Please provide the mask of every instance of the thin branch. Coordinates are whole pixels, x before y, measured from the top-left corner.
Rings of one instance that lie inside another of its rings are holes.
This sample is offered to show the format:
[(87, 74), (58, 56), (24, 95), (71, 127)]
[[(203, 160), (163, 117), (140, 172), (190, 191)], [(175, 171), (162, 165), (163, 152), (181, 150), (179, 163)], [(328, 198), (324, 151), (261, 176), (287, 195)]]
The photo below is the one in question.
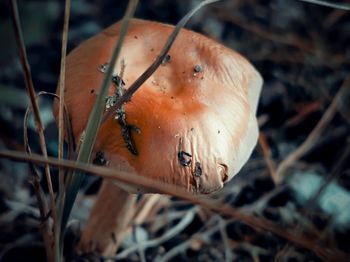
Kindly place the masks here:
[(220, 232), (221, 238), (223, 242), (225, 249), (225, 260), (226, 262), (233, 261), (233, 256), (231, 248), (229, 244), (228, 236), (226, 230), (226, 224), (223, 218), (219, 216), (218, 216)]
[(198, 208), (194, 207), (189, 210), (186, 213), (182, 218), (178, 224), (173, 227), (169, 229), (161, 236), (157, 238), (151, 240), (138, 243), (138, 245), (133, 246), (121, 252), (114, 257), (112, 258), (118, 260), (127, 258), (128, 255), (136, 251), (140, 248), (144, 250), (148, 249), (147, 248), (159, 246), (166, 241), (172, 238), (177, 235), (182, 231), (192, 222)]
[(347, 256), (342, 252), (338, 250), (333, 246), (329, 245), (322, 245), (315, 240), (318, 236), (311, 236), (298, 234), (295, 230), (286, 228), (286, 225), (282, 226), (263, 218), (244, 213), (242, 211), (233, 209), (230, 205), (219, 203), (217, 201), (202, 197), (199, 197), (181, 188), (175, 186), (151, 179), (132, 174), (127, 171), (123, 171), (122, 167), (115, 167), (111, 169), (105, 167), (88, 164), (78, 163), (73, 161), (65, 160), (58, 161), (57, 159), (49, 157), (48, 159), (36, 154), (30, 156), (21, 152), (5, 150), (0, 150), (0, 157), (24, 161), (31, 161), (40, 164), (49, 164), (56, 167), (73, 169), (94, 174), (106, 178), (116, 180), (120, 182), (148, 189), (152, 192), (157, 192), (178, 197), (199, 205), (216, 212), (219, 212), (241, 221), (254, 228), (269, 231), (301, 247), (312, 251), (321, 258), (325, 260), (329, 260), (346, 261)]
[(267, 166), (271, 176), (274, 181), (276, 180), (276, 172), (274, 163), (271, 157), (271, 152), (266, 136), (263, 132), (260, 132), (259, 137), (259, 144), (262, 150), (262, 153)]
[(297, 35), (289, 33), (281, 34), (274, 33), (267, 29), (263, 28), (256, 24), (252, 21), (245, 21), (236, 16), (232, 16), (229, 10), (225, 9), (217, 9), (217, 16), (224, 21), (232, 23), (264, 39), (270, 40), (270, 41), (281, 44), (295, 47), (304, 52), (310, 53), (314, 52), (315, 47), (313, 42), (300, 37)]
[(322, 6), (329, 7), (336, 9), (347, 10), (345, 11), (350, 11), (350, 6), (349, 4), (341, 3), (332, 2), (319, 0), (298, 0), (304, 2), (318, 5)]
[[(193, 243), (196, 239), (203, 241), (208, 242), (208, 241), (212, 235), (219, 231), (222, 226), (220, 223), (216, 223), (215, 225), (210, 227), (209, 229), (204, 232), (197, 233), (192, 236), (191, 237), (191, 238), (176, 246), (171, 249), (162, 257), (158, 259), (156, 259), (156, 262), (165, 262), (169, 261), (178, 255), (185, 252), (188, 249), (190, 249)], [(226, 222), (224, 220), (223, 223), (225, 227)]]
[(276, 171), (276, 183), (281, 182), (285, 173), (290, 166), (311, 150), (331, 121), (338, 110), (338, 105), (339, 101), (341, 101), (343, 93), (349, 87), (350, 83), (350, 76), (344, 80), (342, 85), (333, 100), (331, 104), (323, 115), (321, 119), (316, 126), (301, 145), (281, 162)]
[(160, 198), (161, 196), (157, 194), (151, 194), (153, 195), (148, 195), (144, 196), (146, 200), (141, 203), (142, 205), (139, 204), (136, 212), (133, 218), (133, 223), (137, 225), (139, 225), (145, 222), (146, 219), (149, 215), (152, 209), (160, 200)]

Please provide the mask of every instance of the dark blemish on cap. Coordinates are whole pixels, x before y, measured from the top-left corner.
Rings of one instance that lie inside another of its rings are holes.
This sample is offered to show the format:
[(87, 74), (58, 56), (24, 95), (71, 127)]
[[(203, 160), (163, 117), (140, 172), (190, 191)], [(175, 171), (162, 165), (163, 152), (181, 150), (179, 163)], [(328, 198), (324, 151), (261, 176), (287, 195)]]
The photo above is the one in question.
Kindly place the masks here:
[(93, 89), (91, 89), (90, 92), (92, 94), (96, 91)]
[(192, 155), (186, 152), (182, 151), (181, 150), (178, 154), (178, 159), (181, 165), (186, 167), (190, 165), (192, 161)]
[(203, 70), (201, 66), (197, 64), (196, 66), (195, 64), (194, 71), (195, 72), (197, 73), (202, 72), (202, 70)]
[(139, 38), (135, 35), (134, 38), (137, 39)]
[(153, 52), (154, 50), (154, 48), (151, 48), (150, 51)]
[(116, 96), (108, 96), (107, 98), (106, 96), (105, 102), (106, 100), (105, 104), (105, 108), (108, 109), (112, 107), (116, 104), (117, 98)]
[(163, 65), (169, 62), (170, 62), (171, 57), (168, 53), (164, 58), (162, 62)]
[(139, 128), (136, 126), (127, 124), (125, 114), (125, 112), (122, 112), (123, 115), (119, 116), (118, 121), (121, 126), (121, 130), (123, 139), (125, 143), (126, 147), (132, 154), (137, 156), (138, 155), (138, 151), (134, 142), (132, 134), (132, 131), (134, 131), (138, 134), (142, 133), (141, 132), (140, 128)]
[(201, 162), (196, 162), (195, 165), (194, 176), (199, 177), (202, 175), (202, 169), (200, 163)]
[(95, 157), (93, 161), (93, 164), (101, 166), (103, 166), (107, 165), (108, 162), (105, 157), (104, 152), (100, 151), (98, 151), (97, 153), (96, 151)]
[(194, 131), (194, 128), (192, 126), (191, 131)]
[(171, 99), (174, 99), (173, 95), (172, 97), (171, 95)]
[(113, 75), (112, 78), (112, 82), (117, 86), (125, 86), (125, 82), (124, 81), (121, 77), (117, 75)]
[(105, 73), (107, 71), (109, 64), (107, 63), (103, 63), (105, 64), (100, 65), (98, 68), (99, 71), (103, 73)]
[(220, 132), (222, 131), (218, 130), (218, 134), (220, 134)]

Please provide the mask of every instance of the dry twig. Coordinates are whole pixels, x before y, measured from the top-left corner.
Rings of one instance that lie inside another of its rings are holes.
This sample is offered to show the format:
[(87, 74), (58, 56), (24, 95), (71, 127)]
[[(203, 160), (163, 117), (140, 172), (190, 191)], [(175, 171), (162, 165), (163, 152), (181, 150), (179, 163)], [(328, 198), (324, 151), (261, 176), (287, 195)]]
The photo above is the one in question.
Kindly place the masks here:
[(193, 206), (190, 210), (186, 211), (186, 213), (182, 218), (178, 224), (172, 228), (168, 230), (160, 237), (147, 241), (138, 243), (138, 245), (134, 246), (122, 251), (113, 258), (114, 259), (118, 260), (119, 259), (123, 259), (127, 258), (128, 255), (136, 251), (140, 248), (144, 250), (148, 249), (147, 248), (159, 246), (166, 241), (172, 238), (177, 235), (189, 225), (192, 221), (196, 213), (198, 208)]
[(154, 194), (150, 195), (146, 195), (143, 202), (141, 203), (136, 207), (137, 211), (136, 211), (133, 219), (133, 223), (136, 224), (142, 224), (146, 219), (149, 215), (149, 214), (154, 207), (156, 205), (157, 205), (160, 200), (161, 197), (162, 199), (162, 196), (158, 194)]
[(240, 27), (255, 34), (263, 39), (267, 39), (273, 42), (285, 45), (292, 46), (301, 50), (308, 53), (313, 52), (315, 48), (313, 42), (305, 40), (297, 35), (289, 33), (290, 34), (277, 34), (261, 27), (251, 22), (247, 21), (243, 21), (243, 20), (232, 15), (229, 10), (220, 8), (218, 11), (218, 16), (223, 20), (235, 24)]
[[(219, 231), (221, 227), (225, 227), (227, 223), (226, 221), (222, 221), (222, 223), (217, 223), (213, 226), (209, 227), (208, 229), (203, 232), (200, 232), (195, 234), (189, 239), (179, 245), (176, 246), (169, 250), (163, 257), (156, 259), (157, 262), (164, 262), (169, 261), (173, 258), (177, 256), (179, 254), (183, 253), (188, 249), (190, 249), (193, 245), (193, 241), (209, 242), (210, 237), (214, 234)], [(208, 224), (215, 219), (210, 219), (207, 224)]]
[(338, 3), (333, 2), (329, 1), (315, 0), (298, 0), (301, 1), (309, 3), (323, 6), (338, 9), (350, 11), (350, 5), (348, 4), (338, 2)]
[(279, 165), (276, 172), (276, 182), (278, 183), (282, 181), (284, 175), (288, 168), (301, 158), (303, 156), (311, 150), (331, 121), (338, 110), (338, 105), (342, 98), (343, 92), (349, 87), (350, 83), (350, 76), (344, 80), (342, 85), (333, 100), (331, 104), (323, 115), (323, 116), (316, 126), (308, 136), (304, 142), (293, 152), (284, 159)]
[(276, 172), (275, 167), (273, 161), (271, 157), (271, 151), (267, 141), (267, 139), (264, 133), (260, 132), (259, 139), (259, 144), (262, 150), (263, 156), (265, 160), (267, 166), (271, 176), (274, 181), (276, 180)]
[(324, 260), (337, 259), (337, 261), (346, 261), (347, 256), (342, 252), (338, 250), (334, 247), (329, 245), (326, 246), (314, 240), (319, 240), (319, 236), (309, 236), (300, 234), (291, 229), (286, 228), (266, 219), (253, 216), (234, 209), (230, 206), (225, 204), (219, 204), (215, 201), (205, 198), (201, 198), (190, 193), (183, 189), (167, 184), (161, 183), (161, 182), (131, 174), (122, 170), (115, 171), (105, 167), (83, 164), (67, 160), (63, 160), (59, 161), (54, 158), (45, 158), (36, 154), (29, 156), (20, 152), (16, 152), (5, 150), (0, 150), (0, 157), (9, 158), (14, 160), (31, 161), (40, 164), (48, 164), (62, 168), (75, 169), (83, 172), (87, 172), (95, 174), (105, 178), (114, 179), (120, 182), (150, 189), (150, 191), (157, 191), (161, 193), (176, 196), (191, 202), (202, 206), (213, 211), (219, 212), (241, 221), (254, 228), (265, 230), (275, 234), (295, 244), (296, 245), (312, 251)]

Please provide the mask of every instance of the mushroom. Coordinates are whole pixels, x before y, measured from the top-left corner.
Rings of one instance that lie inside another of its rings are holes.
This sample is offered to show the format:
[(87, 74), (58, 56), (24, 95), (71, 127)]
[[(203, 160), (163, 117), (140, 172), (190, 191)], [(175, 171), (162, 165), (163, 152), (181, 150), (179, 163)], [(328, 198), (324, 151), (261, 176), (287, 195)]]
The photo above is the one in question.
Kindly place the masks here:
[[(241, 55), (211, 39), (192, 31), (182, 29), (170, 50), (166, 60), (123, 107), (122, 113), (117, 112), (115, 118), (107, 119), (100, 128), (94, 149), (95, 158), (103, 156), (103, 163), (112, 168), (125, 171), (183, 188), (195, 194), (207, 194), (217, 191), (237, 173), (248, 159), (257, 141), (258, 129), (256, 114), (258, 100), (262, 84), (262, 78), (252, 65)], [(120, 29), (119, 21), (83, 43), (70, 53), (67, 58), (65, 102), (72, 122), (72, 131), (76, 139), (79, 139), (85, 127), (103, 78), (103, 74), (110, 57)], [(117, 185), (112, 181), (104, 180), (81, 238), (80, 248), (84, 251), (96, 250), (107, 256), (115, 253), (122, 231), (130, 218), (130, 207), (136, 196), (128, 192), (148, 192), (143, 188), (131, 188), (125, 185)], [(121, 81), (127, 89), (145, 70), (156, 58), (174, 27), (170, 25), (141, 20), (132, 19), (121, 53), (121, 58), (115, 66), (114, 82)], [(112, 84), (107, 99), (107, 107), (117, 99), (121, 84)], [(118, 79), (120, 70), (124, 71), (122, 79)], [(54, 109), (57, 115), (58, 107), (56, 102)]]

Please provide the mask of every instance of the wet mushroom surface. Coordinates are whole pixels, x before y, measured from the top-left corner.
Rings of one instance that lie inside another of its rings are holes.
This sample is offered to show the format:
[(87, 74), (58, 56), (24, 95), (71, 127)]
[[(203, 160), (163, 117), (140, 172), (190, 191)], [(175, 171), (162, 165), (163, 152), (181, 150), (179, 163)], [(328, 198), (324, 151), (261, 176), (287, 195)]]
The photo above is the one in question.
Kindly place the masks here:
[[(182, 187), (192, 192), (203, 193), (215, 192), (236, 174), (247, 160), (257, 141), (257, 124), (255, 114), (262, 81), (260, 76), (247, 60), (237, 53), (206, 37), (187, 30), (182, 30), (169, 52), (169, 56), (157, 70), (143, 85), (135, 95), (115, 113), (114, 119), (108, 119), (102, 126), (97, 138), (95, 150), (104, 152), (110, 167), (125, 168), (139, 175)], [(66, 90), (65, 101), (72, 120), (73, 133), (77, 139), (84, 129), (105, 71), (106, 62), (110, 56), (121, 25), (117, 23), (77, 47), (67, 58)], [(155, 60), (172, 29), (170, 25), (134, 19), (131, 23), (121, 54), (121, 59), (117, 62), (110, 91), (106, 101), (106, 109), (110, 108), (123, 93), (147, 68)], [(121, 70), (123, 74), (122, 79), (118, 78)], [(76, 103), (77, 99), (84, 102)]]

